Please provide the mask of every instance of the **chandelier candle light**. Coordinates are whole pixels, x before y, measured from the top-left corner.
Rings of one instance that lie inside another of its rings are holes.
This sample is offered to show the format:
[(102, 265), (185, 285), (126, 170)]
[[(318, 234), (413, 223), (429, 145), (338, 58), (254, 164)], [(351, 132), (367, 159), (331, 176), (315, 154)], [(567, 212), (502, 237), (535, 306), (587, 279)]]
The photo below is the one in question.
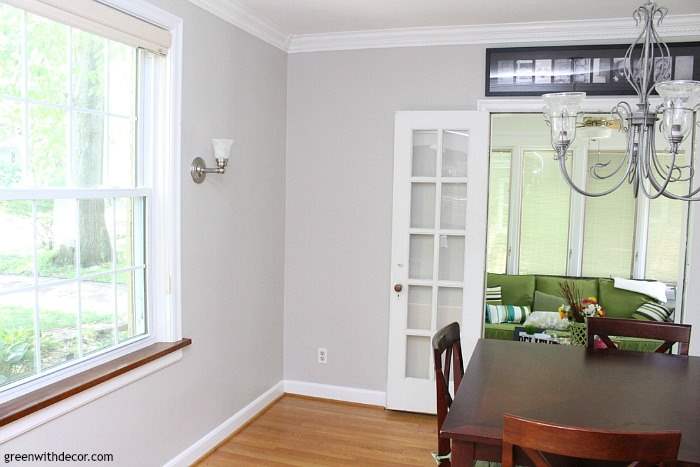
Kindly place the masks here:
[[(652, 0), (635, 10), (633, 17), (642, 30), (626, 52), (624, 64), (625, 77), (638, 95), (638, 103), (634, 106), (624, 101), (617, 104), (612, 110), (613, 117), (619, 120), (620, 128), (627, 136), (626, 151), (619, 163), (599, 162), (590, 166), (589, 170), (593, 178), (600, 180), (611, 179), (615, 181), (610, 188), (599, 192), (589, 192), (577, 186), (570, 176), (566, 164), (567, 152), (574, 141), (582, 104), (586, 96), (584, 92), (568, 92), (544, 94), (544, 117), (551, 130), (551, 141), (563, 176), (568, 184), (580, 194), (591, 197), (603, 196), (614, 192), (626, 182), (631, 184), (636, 198), (640, 191), (651, 200), (662, 196), (672, 199), (687, 201), (700, 201), (700, 187), (694, 188), (692, 183), (694, 172), (691, 161), (685, 166), (678, 161), (679, 147), (692, 132), (700, 99), (700, 82), (684, 80), (665, 81), (654, 83), (654, 60), (671, 60), (669, 48), (659, 37), (657, 29), (669, 11)], [(670, 145), (666, 161), (656, 150), (655, 132), (657, 121), (659, 130)], [(691, 189), (684, 196), (673, 192), (669, 189), (673, 182), (690, 182)], [(654, 89), (662, 99), (662, 103), (653, 111), (648, 99)]]

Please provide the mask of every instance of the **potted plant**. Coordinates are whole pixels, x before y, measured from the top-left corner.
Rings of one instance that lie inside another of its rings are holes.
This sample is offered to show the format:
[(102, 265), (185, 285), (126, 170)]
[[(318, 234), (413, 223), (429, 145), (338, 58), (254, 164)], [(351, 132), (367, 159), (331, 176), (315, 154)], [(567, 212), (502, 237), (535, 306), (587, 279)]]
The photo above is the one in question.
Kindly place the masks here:
[(583, 297), (580, 291), (572, 281), (562, 281), (560, 284), (561, 293), (566, 302), (559, 307), (559, 314), (561, 319), (568, 319), (569, 323), (569, 329), (572, 345), (576, 345), (585, 346), (587, 339), (586, 321), (588, 317), (605, 317), (605, 310), (598, 303), (596, 297)]

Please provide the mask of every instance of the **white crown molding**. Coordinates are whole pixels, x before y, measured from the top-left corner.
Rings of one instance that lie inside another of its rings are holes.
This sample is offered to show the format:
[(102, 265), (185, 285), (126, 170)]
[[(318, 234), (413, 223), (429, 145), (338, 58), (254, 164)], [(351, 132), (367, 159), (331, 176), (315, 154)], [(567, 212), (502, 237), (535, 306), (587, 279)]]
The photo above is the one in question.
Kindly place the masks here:
[(257, 16), (243, 7), (233, 0), (188, 0), (192, 3), (260, 39), (286, 52), (288, 48), (289, 40), (289, 35), (282, 32), (277, 26), (266, 20)]
[[(605, 41), (631, 39), (635, 37), (639, 31), (631, 17), (603, 19), (474, 25), (419, 28), (409, 28), (330, 33), (291, 35), (287, 52), (294, 53), (381, 48), (478, 44), (503, 44), (547, 42)], [(660, 29), (661, 35), (667, 39), (676, 39), (694, 37), (700, 37), (700, 14), (668, 16)]]

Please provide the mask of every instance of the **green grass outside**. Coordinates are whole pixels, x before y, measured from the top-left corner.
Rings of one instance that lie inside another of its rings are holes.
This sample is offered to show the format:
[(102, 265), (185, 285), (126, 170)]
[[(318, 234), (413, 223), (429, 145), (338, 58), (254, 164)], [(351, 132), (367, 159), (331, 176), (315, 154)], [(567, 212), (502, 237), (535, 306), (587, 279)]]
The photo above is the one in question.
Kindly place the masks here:
[[(5, 306), (0, 308), (0, 330), (10, 332), (20, 330), (29, 330), (33, 329), (33, 320), (34, 310), (30, 308), (15, 306)], [(71, 328), (76, 326), (76, 313), (54, 310), (42, 310), (40, 314), (40, 324), (42, 329), (50, 329)], [(101, 313), (90, 310), (81, 310), (81, 322), (84, 324), (112, 324), (114, 315)]]

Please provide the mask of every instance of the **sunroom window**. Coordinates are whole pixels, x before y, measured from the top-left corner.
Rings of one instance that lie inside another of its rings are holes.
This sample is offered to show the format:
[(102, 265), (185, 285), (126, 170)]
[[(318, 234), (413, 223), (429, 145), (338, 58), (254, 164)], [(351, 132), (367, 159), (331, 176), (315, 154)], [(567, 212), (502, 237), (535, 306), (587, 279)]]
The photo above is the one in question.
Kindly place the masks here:
[(142, 130), (153, 117), (153, 100), (146, 88), (154, 85), (159, 55), (142, 48), (10, 5), (0, 4), (0, 391), (147, 337), (152, 329), (148, 282), (151, 267), (147, 245), (151, 222), (152, 183), (149, 176), (152, 157), (150, 139)]

